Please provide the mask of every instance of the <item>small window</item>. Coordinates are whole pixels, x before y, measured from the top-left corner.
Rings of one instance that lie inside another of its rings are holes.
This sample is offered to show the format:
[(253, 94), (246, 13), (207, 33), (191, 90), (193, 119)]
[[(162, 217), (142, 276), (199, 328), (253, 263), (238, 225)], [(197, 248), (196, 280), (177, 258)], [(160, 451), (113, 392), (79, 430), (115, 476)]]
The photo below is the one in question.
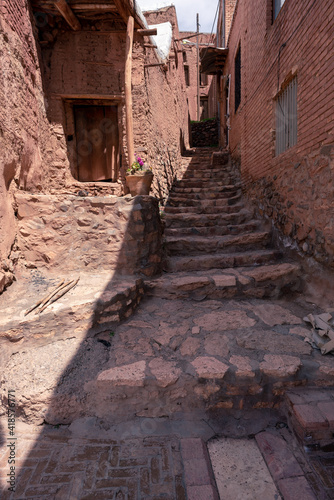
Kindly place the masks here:
[(297, 78), (295, 77), (285, 89), (281, 92), (276, 101), (276, 146), (275, 150), (277, 156), (293, 146), (297, 143)]
[(273, 2), (273, 22), (276, 19), (285, 1), (286, 0), (272, 0)]
[(208, 75), (204, 73), (200, 73), (200, 86), (206, 86), (208, 83)]
[(239, 46), (235, 59), (235, 112), (236, 112), (240, 104), (241, 100), (241, 47)]
[(185, 51), (183, 51), (183, 62), (186, 63), (187, 61), (187, 55)]
[(186, 86), (190, 86), (190, 81), (189, 70), (189, 66), (184, 66), (185, 81), (186, 85)]

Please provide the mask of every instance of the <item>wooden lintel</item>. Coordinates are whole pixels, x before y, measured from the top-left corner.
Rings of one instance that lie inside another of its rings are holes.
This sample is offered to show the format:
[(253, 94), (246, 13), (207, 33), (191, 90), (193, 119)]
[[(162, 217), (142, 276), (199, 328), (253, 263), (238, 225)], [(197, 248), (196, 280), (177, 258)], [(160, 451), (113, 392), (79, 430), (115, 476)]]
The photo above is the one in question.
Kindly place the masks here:
[(55, 6), (64, 18), (65, 20), (68, 24), (74, 31), (78, 31), (81, 30), (81, 25), (79, 21), (71, 9), (66, 1), (67, 0), (56, 0), (54, 3)]
[(127, 24), (126, 44), (125, 51), (126, 56), (125, 63), (125, 100), (126, 122), (126, 135), (128, 154), (128, 166), (130, 166), (134, 160), (134, 148), (133, 125), (132, 95), (132, 54), (133, 46), (134, 24), (134, 18), (131, 16), (129, 16)]
[(152, 36), (157, 35), (157, 28), (153, 29), (137, 29), (136, 32), (137, 33), (143, 36)]
[(114, 95), (92, 94), (64, 94), (52, 93), (49, 95), (53, 98), (57, 98), (76, 101), (74, 100), (90, 100), (119, 101), (117, 102), (122, 101), (124, 100), (124, 96), (120, 94), (118, 95)]
[(152, 48), (157, 49), (157, 45), (152, 44), (148, 43), (145, 43), (143, 44), (145, 48)]

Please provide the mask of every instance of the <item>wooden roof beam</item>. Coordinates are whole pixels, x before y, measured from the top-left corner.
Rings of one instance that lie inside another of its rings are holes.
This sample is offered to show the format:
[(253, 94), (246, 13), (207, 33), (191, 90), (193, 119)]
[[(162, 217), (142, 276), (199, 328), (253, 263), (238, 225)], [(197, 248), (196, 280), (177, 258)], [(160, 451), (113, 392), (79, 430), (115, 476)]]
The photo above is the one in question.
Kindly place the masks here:
[(157, 28), (154, 28), (150, 29), (137, 29), (136, 32), (137, 33), (143, 36), (152, 36), (157, 35)]
[(117, 10), (122, 19), (127, 26), (128, 20), (130, 16), (134, 18), (135, 26), (135, 28), (146, 29), (146, 26), (145, 26), (143, 21), (142, 20), (138, 15), (135, 9), (135, 3), (133, 3), (133, 0), (113, 0)]
[(81, 30), (81, 25), (79, 21), (69, 6), (66, 0), (56, 0), (58, 1), (54, 1), (54, 5), (64, 18), (65, 20), (72, 29), (72, 30), (77, 31)]

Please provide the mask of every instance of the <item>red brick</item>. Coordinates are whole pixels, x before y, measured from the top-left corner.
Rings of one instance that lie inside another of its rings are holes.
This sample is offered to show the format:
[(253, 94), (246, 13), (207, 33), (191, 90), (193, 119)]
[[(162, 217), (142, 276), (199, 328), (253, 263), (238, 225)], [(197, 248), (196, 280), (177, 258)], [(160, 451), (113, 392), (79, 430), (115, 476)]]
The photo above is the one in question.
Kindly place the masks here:
[(188, 438), (186, 439), (182, 439), (181, 442), (181, 448), (183, 459), (186, 460), (198, 458), (198, 459), (203, 458), (204, 454), (203, 453), (203, 448), (204, 444), (202, 440), (199, 438)]
[(298, 499), (307, 500), (317, 500), (317, 499), (312, 490), (305, 477), (296, 477), (290, 478), (282, 479), (278, 481), (278, 485), (279, 489), (283, 496), (284, 500), (294, 500)]
[(305, 430), (315, 430), (319, 428), (324, 428), (329, 426), (326, 420), (315, 405), (307, 404), (303, 405), (295, 405), (293, 408), (294, 415)]
[(269, 469), (275, 481), (279, 479), (304, 475), (303, 472), (297, 461), (289, 449), (285, 440), (268, 432), (263, 432), (256, 435), (256, 441), (265, 459)]
[(323, 416), (325, 417), (331, 427), (334, 427), (334, 403), (333, 401), (331, 402), (320, 402), (317, 404), (318, 408)]
[(210, 476), (208, 471), (207, 464), (206, 460), (202, 459), (192, 459), (190, 460), (184, 460), (185, 481), (187, 485), (195, 486), (210, 484)]

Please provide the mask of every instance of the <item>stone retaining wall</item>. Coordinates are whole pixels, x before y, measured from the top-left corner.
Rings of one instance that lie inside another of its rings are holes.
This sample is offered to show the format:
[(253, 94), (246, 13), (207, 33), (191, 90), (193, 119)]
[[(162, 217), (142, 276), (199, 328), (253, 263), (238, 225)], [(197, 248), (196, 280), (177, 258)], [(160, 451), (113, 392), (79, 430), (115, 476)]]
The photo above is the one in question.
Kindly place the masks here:
[(191, 122), (191, 129), (192, 147), (198, 147), (213, 146), (218, 144), (218, 121), (216, 119), (198, 122)]
[(124, 197), (110, 196), (100, 197), (64, 195), (40, 195), (18, 192), (16, 196), (18, 227), (19, 233), (18, 242), (21, 252), (21, 257), (29, 267), (63, 270), (115, 270), (122, 274), (133, 274), (140, 273), (146, 276), (152, 276), (160, 272), (161, 260), (161, 227), (157, 200), (151, 196)]

